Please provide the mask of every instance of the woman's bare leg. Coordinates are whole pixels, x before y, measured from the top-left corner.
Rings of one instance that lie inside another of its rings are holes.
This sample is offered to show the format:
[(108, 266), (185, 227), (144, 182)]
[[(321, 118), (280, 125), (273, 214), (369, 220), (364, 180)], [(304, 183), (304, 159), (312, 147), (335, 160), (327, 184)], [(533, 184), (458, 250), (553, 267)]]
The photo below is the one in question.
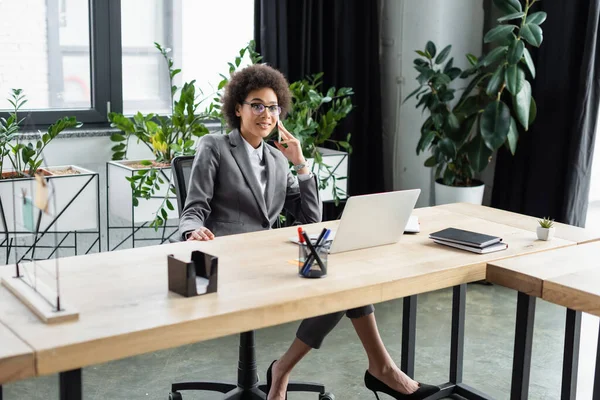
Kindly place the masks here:
[(386, 349), (378, 330), (374, 313), (357, 318), (351, 318), (354, 327), (360, 339), (367, 354), (368, 360), (368, 371), (374, 376), (386, 384), (391, 388), (405, 394), (409, 394), (417, 391), (419, 387), (418, 383), (402, 372), (397, 366)]
[(285, 400), (286, 396), (286, 391), (289, 380), (290, 374), (293, 368), (312, 348), (297, 338), (296, 337), (290, 347), (282, 357), (275, 362), (272, 368), (272, 379), (271, 388), (269, 393), (268, 400)]

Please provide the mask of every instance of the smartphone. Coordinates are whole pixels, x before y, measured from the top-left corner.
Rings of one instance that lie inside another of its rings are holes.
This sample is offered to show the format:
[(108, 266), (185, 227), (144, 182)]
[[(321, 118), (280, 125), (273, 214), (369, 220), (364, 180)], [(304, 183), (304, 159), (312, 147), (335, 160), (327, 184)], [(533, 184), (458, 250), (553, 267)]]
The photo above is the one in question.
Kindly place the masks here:
[(275, 116), (277, 129), (278, 138), (278, 142), (281, 143), (282, 139), (281, 138), (281, 132), (279, 126), (280, 119), (279, 121), (279, 116)]

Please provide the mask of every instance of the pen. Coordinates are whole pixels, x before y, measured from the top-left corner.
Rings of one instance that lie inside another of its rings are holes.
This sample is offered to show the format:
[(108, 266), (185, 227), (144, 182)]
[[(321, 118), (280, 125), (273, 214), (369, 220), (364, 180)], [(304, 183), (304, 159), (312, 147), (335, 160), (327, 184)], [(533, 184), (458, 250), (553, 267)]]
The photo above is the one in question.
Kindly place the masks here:
[(304, 239), (302, 235), (302, 227), (298, 227), (297, 232), (298, 230), (299, 244), (304, 243)]
[(306, 243), (312, 255), (319, 265), (322, 271), (324, 271), (325, 267), (322, 261), (317, 252), (313, 246), (308, 236), (305, 231), (302, 231), (302, 236), (303, 234)]

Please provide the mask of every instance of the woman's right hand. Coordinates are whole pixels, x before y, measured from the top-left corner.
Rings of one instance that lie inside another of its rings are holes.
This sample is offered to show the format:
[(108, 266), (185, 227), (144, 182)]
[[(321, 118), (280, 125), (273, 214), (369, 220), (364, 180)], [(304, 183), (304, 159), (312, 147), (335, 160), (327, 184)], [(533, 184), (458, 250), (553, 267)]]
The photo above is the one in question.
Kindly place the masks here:
[(213, 240), (215, 236), (214, 235), (208, 228), (204, 227), (201, 227), (197, 229), (188, 234), (187, 242), (188, 241), (204, 241)]

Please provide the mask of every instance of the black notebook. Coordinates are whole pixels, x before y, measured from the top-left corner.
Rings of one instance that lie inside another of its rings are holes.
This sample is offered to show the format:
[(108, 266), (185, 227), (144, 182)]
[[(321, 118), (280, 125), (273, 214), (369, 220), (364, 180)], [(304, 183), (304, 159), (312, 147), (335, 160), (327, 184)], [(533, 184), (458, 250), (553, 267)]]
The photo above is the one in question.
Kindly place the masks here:
[(456, 243), (481, 249), (494, 244), (501, 242), (503, 238), (483, 234), (475, 232), (462, 230), (455, 228), (449, 228), (429, 234), (430, 239)]

